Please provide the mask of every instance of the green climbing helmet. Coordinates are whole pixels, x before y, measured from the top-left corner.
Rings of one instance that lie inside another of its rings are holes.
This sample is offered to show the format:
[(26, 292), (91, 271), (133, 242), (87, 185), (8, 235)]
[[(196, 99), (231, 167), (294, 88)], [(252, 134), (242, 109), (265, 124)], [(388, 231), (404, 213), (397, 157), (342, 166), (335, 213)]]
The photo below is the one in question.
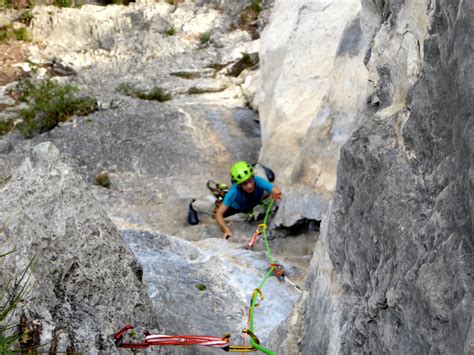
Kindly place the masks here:
[(233, 164), (233, 165), (230, 170), (231, 179), (233, 183), (235, 183), (239, 185), (241, 184), (253, 176), (253, 170), (252, 166), (248, 163), (244, 161), (240, 161)]

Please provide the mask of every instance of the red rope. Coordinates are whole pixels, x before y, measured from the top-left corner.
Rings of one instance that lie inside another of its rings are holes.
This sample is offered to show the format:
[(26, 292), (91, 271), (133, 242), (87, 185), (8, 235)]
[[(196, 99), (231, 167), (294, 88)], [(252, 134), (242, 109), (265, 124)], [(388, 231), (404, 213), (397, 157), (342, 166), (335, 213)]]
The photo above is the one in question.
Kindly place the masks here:
[(223, 348), (229, 345), (230, 341), (230, 336), (218, 337), (212, 336), (190, 335), (152, 335), (144, 331), (145, 338), (143, 342), (123, 342), (123, 335), (129, 330), (133, 329), (132, 325), (127, 325), (114, 336), (115, 343), (117, 347), (128, 348), (146, 348), (152, 346), (164, 346), (168, 345), (183, 346), (197, 345), (220, 348)]

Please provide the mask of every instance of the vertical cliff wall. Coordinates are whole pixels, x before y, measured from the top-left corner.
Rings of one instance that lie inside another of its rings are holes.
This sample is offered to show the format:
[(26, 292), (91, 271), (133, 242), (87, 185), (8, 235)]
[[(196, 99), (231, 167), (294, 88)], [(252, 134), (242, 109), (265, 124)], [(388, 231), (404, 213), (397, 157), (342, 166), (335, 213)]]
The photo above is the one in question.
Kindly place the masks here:
[(270, 22), (263, 32), (260, 51), (261, 67), (259, 87), (253, 104), (259, 109), (262, 128), (262, 149), (260, 153), (260, 160), (275, 170), (286, 196), (274, 223), (290, 226), (302, 218), (321, 220), (335, 186), (338, 149), (348, 138), (356, 124), (357, 114), (363, 108), (367, 95), (368, 72), (363, 62), (370, 36), (369, 27), (364, 28), (360, 16), (360, 0), (346, 0), (342, 1), (322, 0), (318, 1), (275, 1)]
[(275, 335), (274, 347), (279, 354), (369, 353), (420, 354), (453, 354), (472, 353), (474, 345), (472, 326), (472, 261), (474, 194), (473, 152), (474, 148), (474, 125), (472, 100), (474, 71), (473, 45), (474, 31), (474, 3), (470, 1), (363, 1), (361, 22), (374, 30), (364, 61), (368, 70), (368, 102), (359, 117), (354, 119), (360, 124), (341, 149), (337, 172), (337, 183), (314, 255), (305, 291), (294, 313)]

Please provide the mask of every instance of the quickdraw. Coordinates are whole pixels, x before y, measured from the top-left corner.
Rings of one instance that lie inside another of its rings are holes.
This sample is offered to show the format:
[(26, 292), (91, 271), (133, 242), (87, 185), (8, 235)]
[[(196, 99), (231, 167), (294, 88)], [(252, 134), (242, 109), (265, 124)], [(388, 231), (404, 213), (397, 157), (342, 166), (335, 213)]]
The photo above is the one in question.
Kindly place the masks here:
[(284, 269), (282, 265), (280, 264), (273, 263), (269, 266), (272, 268), (273, 268), (273, 272), (274, 272), (276, 276), (281, 277), (279, 276), (284, 276)]
[[(260, 297), (260, 301), (262, 301), (264, 300), (264, 296), (262, 292), (259, 288), (255, 288), (252, 295), (250, 302), (250, 305), (251, 307), (258, 294)], [(254, 303), (254, 307), (256, 307), (260, 306), (260, 303)]]
[(255, 244), (257, 240), (258, 236), (262, 235), (265, 230), (266, 232), (267, 226), (266, 224), (259, 224), (256, 230), (256, 231), (250, 240), (247, 244), (247, 249), (251, 249)]
[[(230, 345), (227, 347), (222, 349), (228, 352), (254, 352), (258, 350), (255, 347), (246, 345)], [(242, 332), (250, 336), (252, 340), (253, 340), (255, 344), (260, 345), (260, 342), (256, 335), (249, 329), (246, 328), (242, 330)]]

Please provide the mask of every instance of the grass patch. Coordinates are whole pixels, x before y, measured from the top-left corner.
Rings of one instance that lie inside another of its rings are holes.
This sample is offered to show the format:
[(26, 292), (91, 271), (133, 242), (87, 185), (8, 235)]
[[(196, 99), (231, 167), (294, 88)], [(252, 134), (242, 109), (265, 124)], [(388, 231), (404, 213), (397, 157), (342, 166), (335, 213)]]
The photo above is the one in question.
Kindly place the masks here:
[(225, 90), (226, 88), (227, 87), (217, 88), (201, 88), (193, 86), (189, 89), (188, 89), (187, 93), (191, 95), (199, 94), (212, 93), (221, 92)]
[(207, 289), (206, 285), (202, 284), (197, 284), (196, 287), (200, 292), (201, 290), (201, 292), (206, 290)]
[(15, 38), (20, 41), (30, 41), (30, 37), (28, 29), (24, 27), (22, 27), (15, 31)]
[(11, 1), (9, 0), (0, 0), (0, 9), (2, 9), (11, 8), (12, 6)]
[(261, 2), (258, 0), (252, 0), (250, 7), (251, 7), (253, 11), (257, 13), (257, 14), (261, 12), (263, 9)]
[(240, 25), (247, 25), (257, 19), (259, 14), (262, 10), (262, 7), (260, 3), (256, 1), (252, 1), (252, 3), (244, 8), (241, 13), (239, 19)]
[(8, 25), (1, 27), (0, 28), (0, 43), (3, 43), (13, 39), (21, 41), (29, 41), (30, 39), (29, 33), (27, 29), (28, 28), (23, 27), (18, 29), (14, 29), (12, 25), (8, 23)]
[(147, 92), (136, 88), (128, 83), (122, 83), (115, 89), (124, 95), (145, 100), (157, 101), (162, 102), (167, 101), (172, 99), (172, 95), (170, 93), (159, 87), (155, 87), (151, 90)]
[(218, 71), (226, 67), (226, 64), (214, 63), (212, 63), (207, 65), (206, 64), (205, 68), (210, 68), (215, 70)]
[(0, 9), (16, 9), (33, 8), (35, 5), (35, 1), (33, 0), (0, 0)]
[(27, 10), (23, 12), (22, 12), (18, 18), (17, 20), (22, 23), (23, 23), (28, 26), (30, 25), (33, 18), (34, 17), (32, 12), (31, 10)]
[(73, 1), (71, 0), (54, 0), (53, 3), (53, 5), (59, 8), (65, 8), (72, 7), (73, 5)]
[(95, 180), (96, 184), (102, 187), (106, 188), (110, 188), (111, 184), (111, 182), (109, 176), (107, 172), (102, 172), (104, 173), (101, 173), (96, 176), (95, 175)]
[[(22, 344), (31, 339), (29, 333), (19, 324), (10, 324), (10, 319), (13, 312), (17, 309), (19, 305), (29, 293), (31, 288), (30, 284), (31, 270), (33, 269), (36, 262), (36, 257), (34, 257), (20, 275), (14, 275), (8, 280), (4, 284), (0, 290), (0, 354), (11, 354), (15, 351), (14, 347), (18, 342), (22, 348)], [(1, 259), (14, 252), (12, 251), (0, 256)], [(17, 327), (18, 332), (11, 331)]]
[(201, 34), (199, 38), (200, 44), (203, 45), (207, 44), (209, 42), (212, 35), (212, 32), (205, 32)]
[(177, 72), (173, 72), (169, 74), (171, 75), (186, 79), (196, 79), (201, 77), (202, 76), (198, 73), (194, 72), (179, 71)]
[(172, 36), (176, 34), (176, 30), (175, 27), (172, 27), (163, 33), (167, 34), (165, 35)]
[(240, 75), (241, 72), (247, 68), (251, 68), (259, 63), (259, 58), (258, 53), (254, 53), (250, 54), (246, 52), (244, 52), (243, 54), (242, 52), (242, 57), (232, 66), (228, 72), (228, 75), (236, 77)]
[(75, 87), (71, 85), (61, 85), (50, 79), (46, 79), (35, 83), (30, 80), (23, 81), (20, 85), (20, 100), (29, 104), (29, 106), (21, 111), (21, 115), (23, 122), (19, 123), (16, 127), (26, 138), (30, 138), (37, 134), (52, 130), (61, 122), (67, 121), (74, 115), (87, 115), (98, 110), (96, 100), (88, 96), (78, 96), (79, 90)]

